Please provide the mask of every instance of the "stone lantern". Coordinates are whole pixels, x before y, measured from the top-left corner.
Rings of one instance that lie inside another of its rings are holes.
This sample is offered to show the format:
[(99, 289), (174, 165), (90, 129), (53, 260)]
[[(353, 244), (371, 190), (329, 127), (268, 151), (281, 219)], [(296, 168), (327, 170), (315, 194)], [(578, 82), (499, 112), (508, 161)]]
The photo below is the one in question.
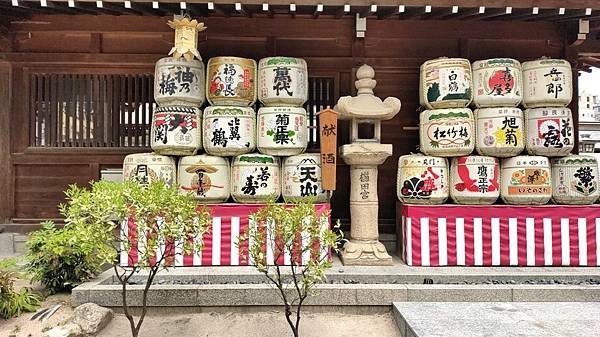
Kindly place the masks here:
[[(351, 144), (347, 144), (340, 147), (340, 155), (345, 162), (350, 165), (351, 191), (350, 197), (351, 231), (350, 238), (343, 247), (341, 255), (342, 261), (345, 265), (392, 265), (392, 259), (379, 239), (378, 224), (377, 166), (382, 164), (392, 153), (392, 144), (380, 144), (381, 134), (381, 121), (393, 118), (400, 111), (401, 103), (399, 99), (392, 97), (388, 97), (383, 101), (374, 95), (373, 89), (376, 85), (374, 69), (368, 65), (362, 65), (357, 71), (355, 85), (358, 91), (356, 96), (347, 96), (339, 99), (335, 108), (341, 119), (351, 119)], [(363, 131), (365, 127), (371, 129), (372, 138), (363, 138), (359, 131), (359, 124)]]

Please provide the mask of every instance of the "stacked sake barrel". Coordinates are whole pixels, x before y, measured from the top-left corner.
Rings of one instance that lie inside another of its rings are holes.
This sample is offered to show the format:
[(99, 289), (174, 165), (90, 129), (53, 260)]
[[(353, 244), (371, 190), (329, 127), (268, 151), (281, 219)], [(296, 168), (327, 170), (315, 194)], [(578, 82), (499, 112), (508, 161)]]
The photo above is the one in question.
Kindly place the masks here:
[[(473, 97), (473, 86), (471, 65), (468, 60), (457, 58), (441, 58), (425, 62), (421, 67), (420, 88), (420, 103), (426, 109), (420, 113), (420, 147), (422, 154), (401, 156), (399, 160), (398, 179), (398, 198), (405, 203), (428, 204), (443, 204), (451, 195), (455, 201), (467, 203), (493, 203), (498, 196), (496, 162), (485, 157), (469, 157), (475, 146), (475, 133), (473, 113), (468, 107)], [(482, 179), (474, 178), (472, 172), (475, 168), (475, 177), (478, 167), (482, 167)], [(450, 170), (448, 165), (449, 159), (451, 163)], [(481, 192), (475, 194), (474, 189)], [(479, 186), (486, 186), (485, 190)], [(457, 193), (451, 193), (452, 189)]]
[[(594, 157), (570, 155), (574, 145), (574, 128), (571, 110), (566, 107), (571, 101), (573, 93), (572, 88), (572, 75), (571, 66), (567, 60), (541, 58), (543, 59), (523, 63), (523, 105), (526, 109), (524, 113), (526, 127), (525, 138), (527, 152), (544, 160), (551, 156), (551, 172), (547, 186), (551, 186), (551, 195), (555, 203), (568, 204), (590, 204), (596, 201), (599, 195), (597, 184), (598, 174), (598, 164)], [(521, 169), (511, 174), (507, 171), (506, 178), (511, 182), (508, 188), (512, 188), (517, 196), (532, 185), (531, 181), (538, 178), (538, 171), (546, 175), (548, 164), (544, 162), (544, 170), (534, 171), (529, 168)], [(519, 185), (512, 184), (517, 180), (526, 182)]]
[(258, 98), (264, 106), (258, 110), (257, 131), (257, 148), (260, 153), (275, 158), (281, 158), (281, 193), (285, 201), (291, 201), (306, 197), (313, 197), (315, 202), (326, 202), (326, 195), (321, 187), (321, 161), (319, 153), (305, 153), (308, 141), (307, 111), (302, 106), (308, 99), (308, 75), (306, 63), (303, 59), (279, 56), (260, 59), (258, 67)]
[[(227, 186), (228, 192), (227, 198), (231, 194), (236, 202), (250, 202), (254, 200), (261, 200), (272, 194), (279, 194), (279, 164), (271, 157), (257, 157), (253, 153), (256, 148), (256, 113), (253, 107), (256, 101), (256, 79), (257, 69), (255, 60), (245, 58), (225, 56), (212, 58), (207, 62), (206, 95), (209, 105), (205, 108), (202, 122), (203, 134), (202, 141), (206, 157), (210, 157), (212, 161), (221, 161), (227, 168), (226, 181), (220, 185)], [(249, 180), (248, 198), (244, 198), (241, 184)]]
[[(441, 204), (450, 196), (456, 204), (493, 204), (500, 195), (507, 204), (546, 204), (552, 197), (556, 203), (577, 204), (589, 204), (598, 198), (597, 179), (599, 171), (594, 157), (572, 156), (554, 159), (551, 167), (549, 157), (563, 157), (570, 153), (574, 144), (571, 111), (567, 108), (572, 94), (570, 65), (564, 60), (543, 59), (522, 64), (512, 59), (493, 59), (477, 61), (470, 65), (467, 60), (442, 58), (426, 62), (421, 68), (420, 101), (425, 108), (420, 117), (420, 144), (423, 155), (402, 156), (399, 161), (398, 182), (398, 198), (406, 203)], [(474, 116), (467, 107), (472, 92)], [(469, 156), (473, 149), (472, 142), (479, 156)], [(518, 107), (521, 102), (526, 109), (524, 113)], [(529, 156), (519, 156), (525, 148)], [(446, 161), (450, 157), (451, 164), (449, 170)]]
[(179, 57), (164, 57), (157, 62), (155, 68), (154, 97), (158, 106), (154, 108), (150, 130), (150, 143), (153, 153), (139, 153), (126, 156), (123, 165), (123, 179), (136, 181), (145, 185), (157, 180), (163, 180), (169, 185), (182, 184), (177, 178), (177, 156), (185, 156), (180, 161), (180, 168), (185, 159), (197, 153), (201, 148), (201, 112), (200, 108), (205, 101), (204, 84), (204, 66), (201, 61)]

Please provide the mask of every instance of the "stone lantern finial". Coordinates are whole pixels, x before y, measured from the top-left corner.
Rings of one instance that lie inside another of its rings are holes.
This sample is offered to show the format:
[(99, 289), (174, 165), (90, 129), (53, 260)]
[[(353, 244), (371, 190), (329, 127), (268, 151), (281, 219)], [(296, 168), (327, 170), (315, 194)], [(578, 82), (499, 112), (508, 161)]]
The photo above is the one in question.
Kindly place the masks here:
[(355, 82), (355, 86), (358, 91), (357, 94), (360, 95), (368, 94), (369, 95), (374, 95), (373, 89), (374, 89), (377, 83), (374, 79), (375, 73), (374, 69), (370, 65), (364, 64), (357, 70), (356, 75), (357, 79)]

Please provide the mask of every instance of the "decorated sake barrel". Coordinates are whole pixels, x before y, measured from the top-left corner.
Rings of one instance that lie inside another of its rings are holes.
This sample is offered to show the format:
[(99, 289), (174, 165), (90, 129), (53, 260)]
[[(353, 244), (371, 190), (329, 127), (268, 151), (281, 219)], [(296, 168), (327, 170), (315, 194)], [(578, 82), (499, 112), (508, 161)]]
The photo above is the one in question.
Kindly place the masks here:
[(183, 105), (200, 106), (204, 103), (205, 97), (205, 82), (204, 67), (203, 63), (197, 60), (186, 60), (183, 58), (166, 57), (159, 60), (155, 65), (154, 98), (159, 105)]
[(198, 150), (202, 148), (202, 143), (200, 123), (201, 119), (201, 110), (195, 107), (187, 106), (160, 106), (154, 109), (151, 131), (151, 147), (157, 154), (182, 156), (195, 154)]
[(548, 108), (539, 108), (527, 109), (524, 113), (526, 124), (526, 132), (525, 132), (527, 152), (532, 155), (540, 155), (552, 157), (565, 156), (571, 152), (574, 146), (574, 136), (572, 115), (570, 109), (559, 107), (552, 107)]
[(142, 185), (146, 186), (153, 182), (161, 180), (171, 187), (176, 183), (176, 167), (175, 160), (171, 157), (166, 156), (153, 153), (138, 153), (128, 155), (124, 158), (123, 167), (123, 181), (135, 181)]
[(475, 142), (474, 128), (474, 120), (472, 111), (467, 108), (451, 108), (447, 109), (425, 110), (420, 115), (420, 148), (422, 152), (428, 155), (445, 157), (462, 156), (468, 155), (473, 151)]
[(525, 205), (538, 205), (545, 204), (552, 198), (552, 193), (551, 172), (548, 158), (540, 156), (518, 156), (510, 158), (504, 159), (501, 166), (501, 197), (504, 202), (508, 204)]
[(572, 82), (572, 72), (570, 62), (560, 59), (541, 59), (535, 61), (525, 62), (522, 64), (523, 74), (523, 105), (528, 108), (555, 106), (567, 106), (571, 101), (573, 93)]
[(286, 202), (291, 202), (300, 199), (311, 197), (315, 203), (323, 203), (327, 201), (327, 197), (325, 192), (321, 186), (322, 177), (321, 176), (321, 155), (317, 153), (291, 156), (283, 160), (282, 169), (282, 195)]
[(476, 141), (476, 150), (478, 154), (486, 156), (503, 157), (510, 157), (518, 155), (525, 149), (524, 134), (524, 128), (523, 113), (519, 108), (511, 107), (499, 107), (497, 108), (481, 108), (474, 111), (476, 122), (476, 128), (477, 132)]
[(308, 74), (306, 62), (302, 59), (289, 57), (269, 57), (260, 60), (258, 66), (258, 99), (266, 106), (301, 106), (308, 100)]
[(198, 155), (194, 156), (186, 156), (179, 159), (178, 166), (178, 183), (181, 192), (193, 195), (200, 203), (219, 203), (226, 202), (230, 195), (230, 166), (227, 158), (207, 155)]
[(397, 195), (400, 201), (407, 204), (443, 204), (447, 199), (449, 195), (448, 172), (448, 164), (446, 158), (427, 156), (419, 154), (400, 156), (398, 163), (397, 186)]
[(598, 164), (596, 158), (592, 156), (571, 155), (561, 158), (556, 158), (552, 160), (552, 197), (555, 202), (561, 204), (592, 204), (597, 200), (600, 195), (598, 188), (598, 179), (599, 175), (598, 168)]
[(236, 202), (243, 203), (263, 203), (273, 196), (277, 199), (280, 195), (281, 190), (280, 181), (280, 170), (278, 158), (269, 155), (259, 154), (247, 154), (238, 156), (233, 159), (231, 171), (231, 195)]
[(511, 107), (516, 107), (522, 102), (522, 75), (521, 64), (517, 60), (506, 58), (495, 58), (493, 59), (483, 60), (477, 61), (472, 64), (474, 92), (473, 97), (473, 103), (478, 107), (496, 107), (500, 106)]
[(472, 102), (472, 82), (471, 65), (469, 60), (460, 58), (439, 58), (425, 62), (421, 67), (420, 76), (420, 104), (428, 109), (455, 108), (466, 107)]
[(301, 107), (261, 107), (258, 112), (257, 135), (257, 147), (260, 153), (278, 156), (288, 156), (300, 154), (304, 152), (307, 146), (308, 136), (308, 132), (306, 120), (306, 110)]
[(256, 124), (255, 112), (251, 107), (219, 106), (209, 106), (204, 110), (203, 127), (203, 142), (205, 151), (209, 154), (217, 156), (233, 156), (251, 152), (255, 150), (256, 144), (255, 136)]
[(206, 94), (208, 100), (211, 105), (232, 106), (250, 106), (254, 104), (256, 100), (256, 64), (255, 60), (236, 57), (214, 57), (209, 60), (207, 65)]
[(450, 167), (450, 196), (453, 201), (458, 204), (488, 205), (495, 203), (500, 195), (500, 172), (498, 159), (493, 157), (485, 156), (466, 156), (453, 158)]

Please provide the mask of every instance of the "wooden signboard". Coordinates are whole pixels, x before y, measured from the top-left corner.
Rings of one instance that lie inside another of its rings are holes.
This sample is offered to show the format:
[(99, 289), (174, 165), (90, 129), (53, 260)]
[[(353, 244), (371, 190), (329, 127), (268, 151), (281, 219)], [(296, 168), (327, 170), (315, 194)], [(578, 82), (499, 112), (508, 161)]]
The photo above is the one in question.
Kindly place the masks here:
[(325, 109), (318, 113), (319, 122), (321, 163), (322, 186), (323, 190), (330, 191), (334, 191), (336, 188), (336, 174), (337, 152), (337, 125), (338, 113), (331, 109)]

